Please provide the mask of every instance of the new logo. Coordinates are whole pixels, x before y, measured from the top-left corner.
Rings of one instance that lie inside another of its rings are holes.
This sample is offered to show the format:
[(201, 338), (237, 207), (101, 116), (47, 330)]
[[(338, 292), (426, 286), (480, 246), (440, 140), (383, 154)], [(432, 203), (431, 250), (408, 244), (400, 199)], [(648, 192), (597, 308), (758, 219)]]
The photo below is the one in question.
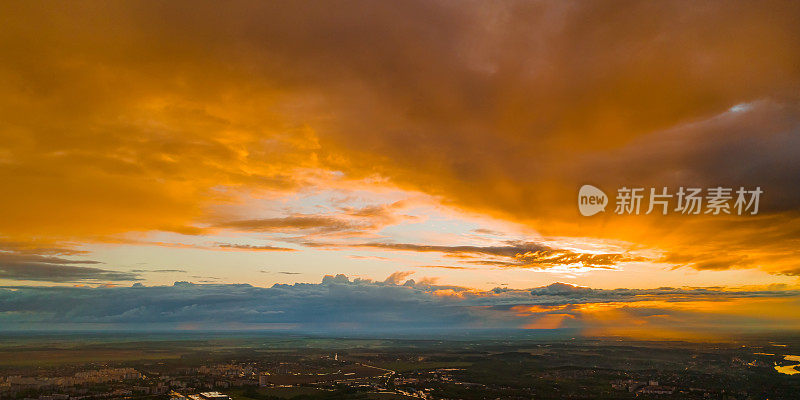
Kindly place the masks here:
[(591, 216), (603, 211), (604, 211), (608, 203), (608, 198), (604, 192), (598, 188), (591, 185), (584, 185), (579, 189), (578, 200), (578, 207), (582, 216)]

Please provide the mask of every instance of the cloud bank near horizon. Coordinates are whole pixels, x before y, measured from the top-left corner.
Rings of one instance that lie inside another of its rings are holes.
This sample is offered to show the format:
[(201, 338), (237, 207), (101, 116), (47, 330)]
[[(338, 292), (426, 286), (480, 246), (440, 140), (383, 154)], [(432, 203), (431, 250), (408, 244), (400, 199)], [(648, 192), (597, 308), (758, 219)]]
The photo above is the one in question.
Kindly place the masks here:
[(795, 311), (800, 304), (800, 290), (726, 290), (711, 288), (676, 288), (600, 290), (558, 283), (531, 289), (496, 289), (485, 291), (406, 280), (408, 273), (399, 272), (382, 281), (328, 275), (319, 283), (278, 284), (265, 288), (242, 284), (198, 284), (178, 282), (171, 286), (145, 286), (137, 283), (130, 287), (39, 287), (25, 286), (0, 288), (0, 325), (5, 332), (34, 329), (60, 330), (258, 330), (340, 334), (406, 332), (448, 332), (494, 329), (577, 330), (587, 335), (614, 335), (650, 338), (712, 338), (732, 333), (800, 330), (800, 320)]

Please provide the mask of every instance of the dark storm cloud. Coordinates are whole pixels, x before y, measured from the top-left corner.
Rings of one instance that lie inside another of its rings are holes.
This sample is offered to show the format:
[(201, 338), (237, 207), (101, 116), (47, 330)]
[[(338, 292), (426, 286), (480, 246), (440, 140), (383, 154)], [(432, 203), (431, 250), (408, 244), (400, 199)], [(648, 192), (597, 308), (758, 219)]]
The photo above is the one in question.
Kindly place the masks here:
[(586, 158), (587, 162), (579, 167), (586, 180), (617, 186), (648, 183), (673, 188), (680, 186), (705, 188), (719, 185), (737, 189), (741, 186), (751, 189), (760, 186), (765, 193), (758, 209), (763, 213), (796, 211), (800, 200), (800, 188), (796, 183), (800, 162), (800, 103), (767, 99), (753, 102), (706, 119), (695, 121), (640, 137), (616, 151), (600, 156)]

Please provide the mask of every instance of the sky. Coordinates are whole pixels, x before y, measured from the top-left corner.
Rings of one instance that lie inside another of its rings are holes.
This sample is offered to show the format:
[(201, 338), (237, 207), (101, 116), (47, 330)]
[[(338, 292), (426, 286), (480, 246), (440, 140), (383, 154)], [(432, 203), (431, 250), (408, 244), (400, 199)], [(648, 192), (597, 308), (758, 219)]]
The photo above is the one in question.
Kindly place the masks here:
[[(800, 327), (800, 129), (800, 6), (797, 2), (427, 1), (262, 2), (235, 1), (3, 2), (0, 6), (0, 309), (4, 329), (147, 326), (174, 329), (371, 329), (376, 327), (579, 329), (589, 334), (707, 338), (743, 331), (791, 330)], [(683, 213), (676, 208), (679, 189), (707, 189), (732, 188), (729, 212)], [(583, 184), (598, 187), (609, 197), (605, 211), (586, 217), (579, 212), (578, 195)], [(640, 214), (614, 211), (622, 188), (644, 189)], [(760, 191), (758, 208), (737, 214), (734, 204), (737, 189)], [(647, 212), (652, 190), (672, 194), (666, 212)]]

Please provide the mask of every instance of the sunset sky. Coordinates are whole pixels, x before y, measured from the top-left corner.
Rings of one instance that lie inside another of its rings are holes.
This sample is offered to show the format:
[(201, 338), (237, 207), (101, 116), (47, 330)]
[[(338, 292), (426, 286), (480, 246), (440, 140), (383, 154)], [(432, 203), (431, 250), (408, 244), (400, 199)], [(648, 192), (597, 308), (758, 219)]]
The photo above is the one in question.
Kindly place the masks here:
[[(0, 295), (0, 323), (8, 328), (145, 326), (190, 329), (221, 325), (231, 329), (349, 329), (399, 324), (426, 327), (579, 328), (590, 334), (705, 338), (731, 332), (800, 328), (800, 2), (428, 1), (254, 2), (49, 2), (13, 1), (0, 3)], [(730, 187), (762, 190), (758, 215), (684, 215), (678, 212), (643, 214), (614, 214), (614, 197), (620, 188)], [(605, 212), (586, 218), (577, 211), (578, 189), (589, 183), (612, 197)]]

